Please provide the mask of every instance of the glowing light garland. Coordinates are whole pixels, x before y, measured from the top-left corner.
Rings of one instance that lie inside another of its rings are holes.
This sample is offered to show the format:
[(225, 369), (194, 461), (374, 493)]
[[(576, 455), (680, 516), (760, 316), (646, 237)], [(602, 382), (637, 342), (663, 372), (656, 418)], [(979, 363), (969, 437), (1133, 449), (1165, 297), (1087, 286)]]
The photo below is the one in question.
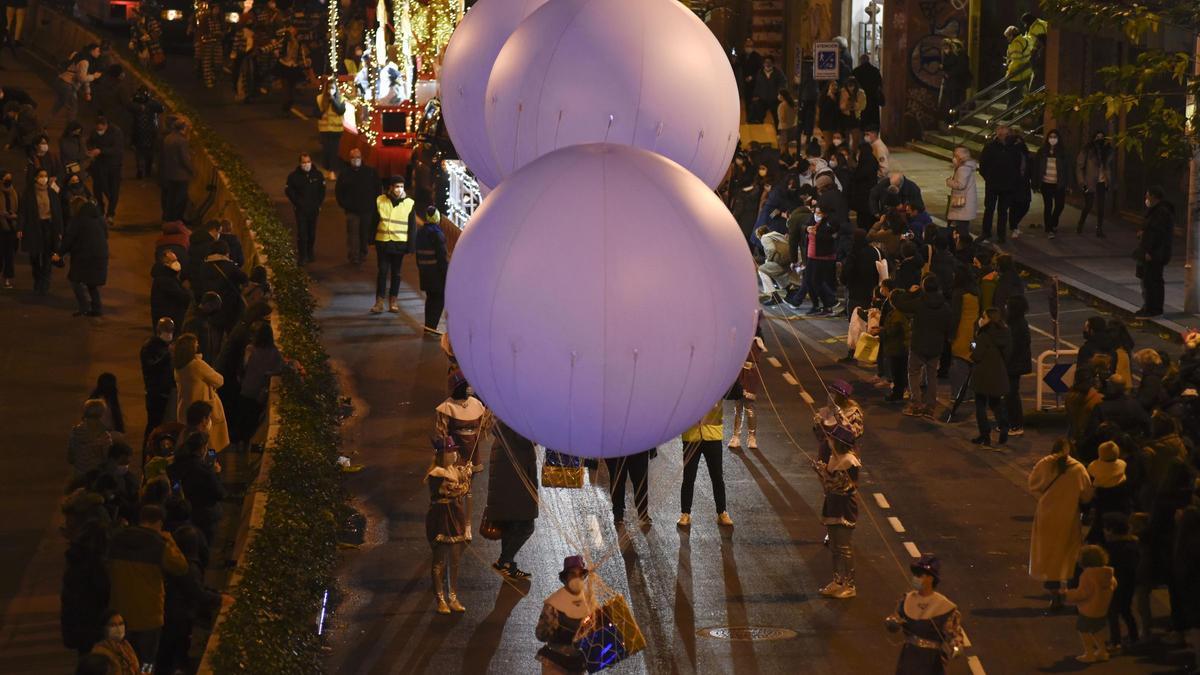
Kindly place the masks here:
[(463, 13), (463, 0), (428, 0), (427, 4), (418, 2), (413, 15), (414, 34), (417, 54), (421, 61), (421, 77), (432, 77), (435, 71), (434, 64), (438, 61)]
[(443, 167), (447, 174), (448, 182), (446, 200), (448, 207), (447, 217), (459, 228), (464, 229), (475, 211), (482, 202), (482, 195), (477, 180), (468, 170), (465, 164), (459, 160), (443, 160)]
[(339, 54), (340, 44), (339, 28), (340, 18), (340, 0), (328, 0), (327, 29), (329, 40), (329, 46), (328, 53), (330, 72), (331, 77), (336, 78), (338, 71)]

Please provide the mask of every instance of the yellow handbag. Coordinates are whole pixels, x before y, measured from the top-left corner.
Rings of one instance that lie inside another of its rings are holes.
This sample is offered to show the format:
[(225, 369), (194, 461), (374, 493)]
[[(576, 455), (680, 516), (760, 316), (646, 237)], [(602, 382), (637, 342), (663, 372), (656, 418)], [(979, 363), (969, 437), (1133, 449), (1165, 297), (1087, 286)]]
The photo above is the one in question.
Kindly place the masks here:
[(880, 344), (878, 336), (865, 332), (859, 336), (855, 347), (854, 356), (855, 360), (860, 363), (873, 364), (877, 362)]

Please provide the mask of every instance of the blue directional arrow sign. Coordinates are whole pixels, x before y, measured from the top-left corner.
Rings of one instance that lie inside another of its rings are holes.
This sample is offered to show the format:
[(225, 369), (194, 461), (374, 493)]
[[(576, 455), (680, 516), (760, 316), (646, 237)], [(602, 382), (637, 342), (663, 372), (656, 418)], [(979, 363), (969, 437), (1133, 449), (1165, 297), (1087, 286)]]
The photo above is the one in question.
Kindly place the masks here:
[(1053, 366), (1042, 379), (1055, 393), (1064, 394), (1068, 391), (1070, 386), (1067, 382), (1073, 380), (1074, 363), (1060, 363)]

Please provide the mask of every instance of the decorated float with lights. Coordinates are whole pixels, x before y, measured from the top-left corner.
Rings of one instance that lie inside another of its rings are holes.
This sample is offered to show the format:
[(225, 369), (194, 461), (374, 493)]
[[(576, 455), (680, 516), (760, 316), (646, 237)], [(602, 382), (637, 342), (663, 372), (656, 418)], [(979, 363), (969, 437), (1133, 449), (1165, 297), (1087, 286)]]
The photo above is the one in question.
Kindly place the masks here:
[[(479, 183), (454, 153), (442, 125), (438, 78), (442, 54), (464, 12), (462, 0), (390, 0), (380, 0), (368, 14), (363, 39), (364, 52), (356, 74), (339, 76), (338, 89), (345, 107), (340, 155), (345, 159), (353, 148), (361, 150), (366, 163), (377, 168), (382, 176), (411, 174), (413, 164), (438, 162), (446, 177), (440, 189), (448, 191), (438, 200), (446, 205), (447, 216), (459, 226), (464, 226), (482, 199)], [(328, 3), (329, 71), (337, 73), (341, 55), (339, 2)]]

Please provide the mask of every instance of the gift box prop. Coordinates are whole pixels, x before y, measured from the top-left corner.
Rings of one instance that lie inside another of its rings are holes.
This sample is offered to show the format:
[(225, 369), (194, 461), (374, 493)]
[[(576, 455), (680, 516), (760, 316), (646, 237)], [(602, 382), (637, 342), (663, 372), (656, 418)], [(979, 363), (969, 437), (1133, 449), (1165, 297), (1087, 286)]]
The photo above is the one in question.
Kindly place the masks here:
[(584, 481), (584, 470), (582, 458), (547, 449), (541, 475), (541, 483), (542, 487), (563, 488), (582, 488)]
[(622, 661), (645, 648), (646, 642), (623, 596), (615, 594), (594, 612), (592, 624), (577, 637), (575, 645), (584, 655), (588, 673), (595, 673), (606, 669)]

